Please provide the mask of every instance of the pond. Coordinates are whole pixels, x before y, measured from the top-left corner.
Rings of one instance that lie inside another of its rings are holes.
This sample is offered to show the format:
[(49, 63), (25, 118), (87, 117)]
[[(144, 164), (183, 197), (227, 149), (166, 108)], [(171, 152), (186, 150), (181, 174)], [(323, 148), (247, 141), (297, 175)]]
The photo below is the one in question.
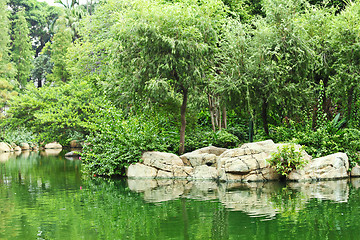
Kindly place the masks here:
[(81, 173), (81, 161), (74, 159), (66, 159), (62, 152), (58, 157), (48, 152), (29, 152), (18, 156), (0, 154), (0, 239), (246, 239), (360, 239), (360, 179), (307, 183), (265, 183), (233, 184), (195, 181), (145, 180), (107, 179), (98, 178), (84, 179)]

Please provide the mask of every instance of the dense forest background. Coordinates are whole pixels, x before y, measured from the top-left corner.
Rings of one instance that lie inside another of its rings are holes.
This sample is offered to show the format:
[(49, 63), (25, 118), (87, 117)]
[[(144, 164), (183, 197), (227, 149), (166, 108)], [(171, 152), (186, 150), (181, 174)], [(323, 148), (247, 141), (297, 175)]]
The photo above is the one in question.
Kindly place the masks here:
[(0, 0), (0, 141), (15, 143), (27, 142), (35, 144), (57, 141), (66, 146), (71, 140), (85, 142), (83, 156), (84, 167), (88, 172), (108, 176), (121, 174), (130, 163), (138, 161), (143, 151), (154, 150), (182, 153), (204, 146), (234, 147), (243, 142), (272, 139), (276, 142), (294, 142), (304, 145), (306, 150), (315, 157), (341, 151), (348, 153), (352, 165), (359, 161), (360, 141), (360, 1), (278, 0), (197, 0), (88, 0), (86, 5), (80, 5), (77, 0), (67, 1), (57, 0), (63, 7), (56, 7), (34, 0)]

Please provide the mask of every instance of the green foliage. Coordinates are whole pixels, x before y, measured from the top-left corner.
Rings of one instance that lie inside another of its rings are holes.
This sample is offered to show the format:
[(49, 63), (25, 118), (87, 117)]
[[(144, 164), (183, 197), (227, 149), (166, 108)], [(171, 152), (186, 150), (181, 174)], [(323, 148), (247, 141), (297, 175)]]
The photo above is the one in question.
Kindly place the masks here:
[(16, 96), (17, 96), (18, 92), (14, 91), (14, 86), (7, 81), (8, 80), (2, 79), (0, 77), (0, 118), (2, 117), (2, 113), (1, 111), (7, 104), (7, 102), (11, 97)]
[(10, 61), (10, 35), (9, 26), (8, 11), (6, 8), (6, 0), (0, 0), (0, 33), (1, 31), (0, 38), (0, 80), (4, 79), (8, 79), (13, 76), (14, 72), (14, 67), (12, 63)]
[(98, 121), (95, 124), (95, 131), (87, 138), (85, 146), (82, 153), (82, 158), (84, 165), (84, 170), (89, 173), (104, 176), (123, 175), (126, 167), (133, 163), (140, 161), (141, 154), (145, 151), (149, 151), (154, 150), (159, 151), (174, 152), (178, 150), (178, 133), (173, 128), (168, 120), (161, 114), (154, 112), (150, 112), (137, 116), (137, 115), (126, 118), (124, 114), (109, 104), (104, 104), (97, 112), (97, 117)]
[(65, 19), (62, 17), (57, 20), (58, 29), (52, 40), (51, 44), (49, 48), (51, 58), (51, 62), (53, 63), (52, 73), (46, 76), (49, 82), (57, 82), (61, 81), (66, 82), (70, 79), (69, 73), (66, 68), (66, 56), (69, 48), (72, 42), (72, 38), (70, 30), (65, 23)]
[(293, 170), (302, 168), (307, 162), (303, 159), (302, 154), (302, 147), (298, 150), (296, 149), (295, 144), (285, 144), (284, 146), (280, 147), (278, 147), (278, 151), (272, 154), (271, 158), (269, 160), (270, 166), (274, 167), (276, 171), (280, 174), (284, 176), (286, 176)]
[(344, 128), (344, 119), (340, 119), (340, 115), (338, 115), (331, 121), (327, 121), (323, 126), (316, 129), (317, 130), (312, 130), (310, 124), (302, 123), (297, 124), (293, 122), (291, 127), (287, 126), (278, 126), (273, 129), (271, 136), (274, 141), (287, 142), (285, 141), (295, 142), (304, 146), (305, 151), (314, 157), (320, 157), (339, 152), (345, 152), (349, 156), (349, 160), (352, 166), (356, 163), (360, 161), (360, 157), (358, 153), (360, 150), (360, 132), (358, 129)]
[(33, 63), (34, 67), (31, 72), (31, 76), (33, 81), (37, 83), (37, 87), (42, 87), (44, 81), (45, 83), (46, 81), (46, 76), (52, 72), (53, 64), (53, 62), (51, 62), (50, 56), (46, 54), (40, 54), (39, 56), (34, 59)]
[(25, 16), (25, 12), (23, 8), (17, 12), (16, 17), (14, 21), (13, 35), (12, 50), (12, 59), (15, 65), (16, 71), (17, 69), (16, 79), (21, 88), (24, 88), (30, 76), (30, 72), (32, 67), (32, 59), (33, 55), (31, 41), (29, 34), (29, 28), (26, 21)]
[(16, 18), (15, 14), (21, 10), (21, 9), (25, 9), (25, 17), (31, 27), (30, 30), (31, 41), (33, 50), (35, 50), (35, 56), (38, 56), (42, 49), (45, 45), (50, 39), (54, 32), (53, 30), (54, 24), (56, 20), (59, 16), (61, 12), (59, 7), (51, 6), (50, 7), (46, 1), (41, 2), (36, 0), (8, 0), (8, 4), (12, 11), (12, 16), (10, 16), (11, 21)]
[(22, 127), (16, 128), (11, 129), (13, 128), (4, 127), (0, 132), (0, 140), (1, 142), (14, 143), (19, 146), (22, 143), (27, 143), (32, 144), (36, 142), (35, 140), (35, 136), (32, 132), (27, 129)]
[(51, 86), (45, 86), (41, 88), (37, 88), (31, 84), (27, 88), (23, 93), (9, 102), (10, 108), (7, 112), (7, 116), (1, 124), (14, 128), (19, 127), (25, 127), (36, 134), (38, 142), (48, 142), (57, 141), (65, 146), (74, 134), (84, 136), (89, 134), (93, 129), (92, 122), (96, 121), (94, 115), (99, 105), (101, 105), (101, 100), (95, 97), (92, 89), (88, 86), (86, 82), (70, 82), (57, 87)]

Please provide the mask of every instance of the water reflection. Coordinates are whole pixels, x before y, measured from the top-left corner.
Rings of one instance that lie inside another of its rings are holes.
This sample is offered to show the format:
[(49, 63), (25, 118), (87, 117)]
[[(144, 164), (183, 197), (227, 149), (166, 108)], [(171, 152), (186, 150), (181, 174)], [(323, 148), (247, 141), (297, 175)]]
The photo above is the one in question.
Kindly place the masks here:
[[(298, 211), (305, 208), (305, 206), (311, 199), (328, 200), (335, 202), (347, 202), (349, 197), (349, 189), (348, 180), (328, 181), (319, 182), (297, 183), (293, 182), (285, 184), (275, 182), (259, 183), (219, 183), (211, 181), (162, 180), (145, 179), (128, 179), (128, 185), (130, 190), (141, 193), (145, 201), (150, 202), (163, 202), (180, 198), (203, 200), (215, 200), (220, 202), (229, 210), (246, 212), (249, 216), (263, 216), (271, 218), (277, 214), (287, 211), (291, 208), (292, 211)], [(352, 179), (352, 184), (360, 188), (360, 179)]]
[(43, 157), (39, 152), (29, 152), (27, 158), (25, 154), (15, 158), (14, 154), (6, 162), (0, 162), (0, 239), (119, 239), (157, 239), (202, 239), (225, 240), (246, 238), (275, 240), (280, 239), (358, 239), (360, 235), (360, 220), (359, 216), (360, 196), (360, 179), (355, 179), (329, 182), (280, 184), (276, 183), (219, 183), (207, 181), (137, 180), (91, 178), (82, 179), (80, 170), (82, 161), (68, 161), (63, 155)]

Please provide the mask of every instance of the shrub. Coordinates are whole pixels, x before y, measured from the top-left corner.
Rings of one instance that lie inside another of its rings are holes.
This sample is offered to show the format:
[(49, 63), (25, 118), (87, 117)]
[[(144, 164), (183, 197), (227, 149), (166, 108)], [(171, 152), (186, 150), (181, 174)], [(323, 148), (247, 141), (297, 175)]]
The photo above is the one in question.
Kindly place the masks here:
[(302, 168), (307, 162), (307, 161), (302, 158), (302, 148), (298, 149), (297, 151), (294, 144), (287, 144), (282, 147), (278, 147), (278, 151), (272, 154), (271, 158), (269, 160), (270, 166), (274, 167), (278, 173), (284, 176), (286, 176), (293, 170)]
[(73, 81), (59, 86), (45, 86), (41, 88), (36, 88), (32, 85), (28, 85), (22, 94), (8, 102), (10, 107), (7, 113), (7, 117), (0, 123), (0, 127), (9, 126), (13, 128), (24, 127), (36, 134), (36, 142), (49, 142), (56, 141), (65, 146), (75, 135), (79, 140), (92, 131), (90, 122), (95, 121), (94, 116), (98, 106), (102, 104), (101, 99), (95, 96), (94, 90), (90, 88), (86, 82), (75, 82)]
[(119, 110), (104, 104), (104, 108), (100, 109), (97, 115), (98, 120), (95, 124), (94, 128), (96, 129), (94, 133), (90, 134), (87, 138), (85, 146), (81, 155), (83, 162), (84, 171), (88, 173), (104, 176), (123, 175), (126, 169), (129, 165), (140, 161), (141, 154), (145, 151), (160, 151), (173, 152), (178, 150), (179, 140), (178, 135), (178, 131), (174, 131), (170, 123), (165, 119), (164, 115), (154, 112), (150, 113), (146, 113), (125, 118), (123, 113)]
[(6, 142), (9, 143), (16, 143), (14, 144), (20, 145), (20, 143), (28, 143), (32, 145), (34, 142), (35, 144), (35, 138), (36, 138), (32, 132), (27, 129), (23, 127), (12, 129), (8, 127), (4, 127), (0, 132), (0, 141)]
[(314, 130), (308, 128), (304, 128), (301, 124), (290, 127), (283, 126), (277, 127), (272, 131), (271, 138), (278, 142), (294, 142), (298, 144), (303, 145), (306, 152), (314, 157), (320, 157), (339, 152), (343, 152), (348, 155), (351, 166), (360, 161), (358, 152), (360, 151), (360, 130), (349, 128), (343, 128), (344, 120), (340, 120), (338, 115), (331, 121), (325, 122), (322, 126)]

